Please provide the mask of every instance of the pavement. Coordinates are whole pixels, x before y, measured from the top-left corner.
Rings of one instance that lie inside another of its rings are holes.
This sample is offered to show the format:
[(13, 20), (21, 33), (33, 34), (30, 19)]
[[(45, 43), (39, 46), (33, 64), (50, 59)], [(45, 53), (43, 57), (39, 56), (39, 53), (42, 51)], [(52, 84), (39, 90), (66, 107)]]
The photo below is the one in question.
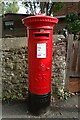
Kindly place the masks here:
[(29, 119), (31, 120), (33, 118), (43, 120), (43, 119), (46, 120), (50, 118), (52, 118), (52, 120), (80, 120), (79, 111), (80, 113), (79, 109), (80, 110), (79, 102), (80, 94), (76, 95), (75, 95), (69, 98), (67, 99), (69, 100), (64, 101), (66, 100), (61, 101), (59, 100), (55, 102), (51, 103), (51, 104), (47, 112), (38, 116), (34, 115), (31, 114), (28, 110), (27, 106), (27, 102), (25, 101), (9, 102), (10, 103), (4, 102), (2, 104), (2, 120), (25, 120)]

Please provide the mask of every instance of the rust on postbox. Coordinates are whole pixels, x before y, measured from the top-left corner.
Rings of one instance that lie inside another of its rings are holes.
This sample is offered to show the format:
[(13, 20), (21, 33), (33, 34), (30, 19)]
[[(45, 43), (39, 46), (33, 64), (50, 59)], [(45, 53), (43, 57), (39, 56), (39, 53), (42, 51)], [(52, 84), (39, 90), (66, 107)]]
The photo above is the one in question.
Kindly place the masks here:
[[(37, 106), (36, 110), (37, 109), (42, 109), (44, 105), (45, 107), (48, 106), (49, 106), (50, 102), (51, 86), (51, 82), (52, 64), (52, 43), (53, 29), (54, 25), (58, 23), (58, 19), (54, 17), (42, 15), (42, 14), (40, 15), (32, 16), (24, 18), (22, 21), (27, 28), (28, 34), (28, 87), (29, 93), (28, 91), (29, 102), (31, 106), (35, 106), (34, 107), (30, 109), (32, 109)], [(39, 108), (38, 106), (39, 104)]]

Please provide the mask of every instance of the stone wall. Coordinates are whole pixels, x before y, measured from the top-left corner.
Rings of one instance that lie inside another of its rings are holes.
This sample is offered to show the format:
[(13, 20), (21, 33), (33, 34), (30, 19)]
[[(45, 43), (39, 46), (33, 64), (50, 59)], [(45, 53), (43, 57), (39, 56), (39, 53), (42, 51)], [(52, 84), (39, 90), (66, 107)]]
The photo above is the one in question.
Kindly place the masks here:
[(2, 40), (0, 38), (0, 100), (2, 96)]
[(57, 42), (53, 44), (53, 55), (52, 70), (52, 86), (53, 90), (52, 91), (53, 93), (56, 92), (57, 89), (57, 92), (63, 92), (65, 87), (65, 82), (66, 78), (65, 80), (66, 74), (66, 49), (67, 45), (66, 47), (66, 42), (65, 42), (59, 41), (61, 42)]
[[(4, 39), (2, 40), (6, 42), (2, 42), (2, 92), (3, 90), (2, 94), (3, 100), (10, 100), (21, 99), (21, 100), (26, 98), (27, 97), (28, 81), (28, 63), (27, 56), (28, 56), (27, 49), (27, 39), (23, 38), (16, 38), (12, 39), (10, 38), (8, 39)], [(59, 91), (63, 89), (64, 85), (65, 77), (65, 65), (66, 67), (65, 58), (65, 51), (66, 46), (65, 42), (56, 42), (58, 40), (54, 40), (55, 42), (54, 44), (53, 42), (53, 56), (52, 73), (52, 85), (56, 86), (56, 87)], [(56, 35), (54, 38), (55, 39), (57, 39)], [(52, 87), (52, 91), (56, 91), (53, 89)], [(13, 44), (11, 46), (11, 43), (15, 43)]]
[(4, 38), (0, 39), (2, 40), (2, 49), (4, 50), (8, 50), (13, 48), (14, 49), (20, 48), (28, 45), (28, 42), (26, 37), (17, 37), (15, 38)]
[(22, 48), (6, 50), (3, 50), (3, 54), (2, 69), (2, 81), (3, 85), (2, 83), (3, 93), (3, 97), (4, 101), (6, 99), (14, 100), (12, 99), (24, 99), (22, 98), (26, 97), (27, 91), (27, 47), (22, 47)]

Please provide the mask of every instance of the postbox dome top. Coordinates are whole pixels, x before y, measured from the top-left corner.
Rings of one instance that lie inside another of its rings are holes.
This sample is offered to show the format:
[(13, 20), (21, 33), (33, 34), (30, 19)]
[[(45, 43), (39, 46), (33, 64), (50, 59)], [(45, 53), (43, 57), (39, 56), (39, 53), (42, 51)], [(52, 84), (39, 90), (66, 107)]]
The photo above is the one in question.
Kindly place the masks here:
[(56, 24), (58, 23), (58, 19), (56, 17), (46, 16), (42, 14), (38, 14), (40, 15), (30, 16), (23, 19), (22, 20), (23, 24), (27, 27), (33, 28), (38, 27), (44, 27), (44, 26), (48, 27), (52, 27)]

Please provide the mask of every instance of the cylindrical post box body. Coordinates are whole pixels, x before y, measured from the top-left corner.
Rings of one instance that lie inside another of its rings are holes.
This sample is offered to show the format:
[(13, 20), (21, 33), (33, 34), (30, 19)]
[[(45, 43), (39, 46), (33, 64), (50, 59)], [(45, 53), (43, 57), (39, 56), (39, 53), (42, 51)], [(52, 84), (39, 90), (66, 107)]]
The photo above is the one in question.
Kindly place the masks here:
[(29, 90), (28, 95), (29, 103), (31, 110), (37, 112), (42, 109), (46, 108), (50, 104), (51, 88), (51, 79), (52, 61), (52, 43), (53, 29), (54, 25), (58, 22), (58, 19), (53, 17), (40, 15), (35, 15), (37, 16), (32, 16), (25, 18), (22, 20), (25, 25), (26, 26), (28, 27), (27, 32), (28, 30), (28, 88)]

